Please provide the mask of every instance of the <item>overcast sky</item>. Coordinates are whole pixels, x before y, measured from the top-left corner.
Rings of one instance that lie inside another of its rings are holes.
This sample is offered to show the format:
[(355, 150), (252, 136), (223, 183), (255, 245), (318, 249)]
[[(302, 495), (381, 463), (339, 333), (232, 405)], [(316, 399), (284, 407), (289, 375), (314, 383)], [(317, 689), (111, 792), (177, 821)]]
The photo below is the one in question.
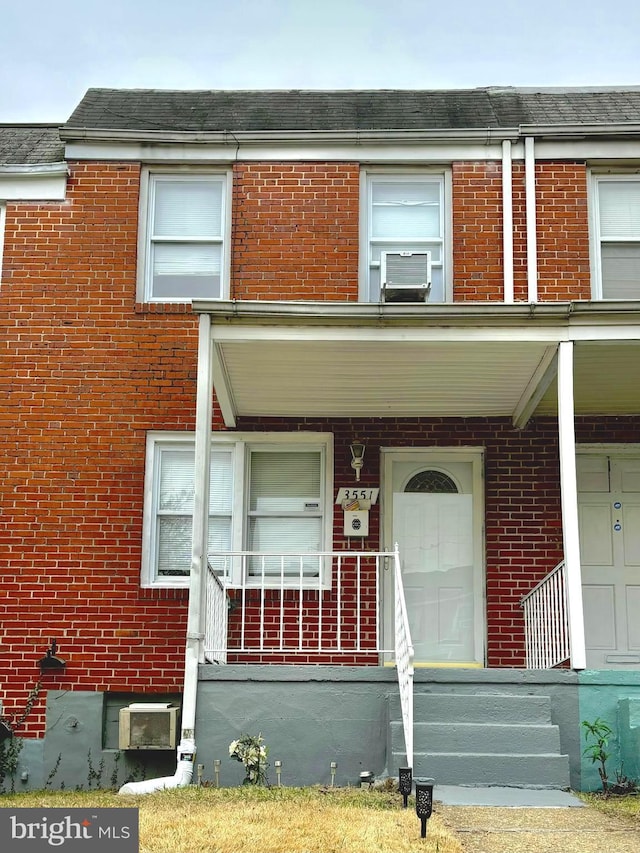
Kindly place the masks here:
[(65, 121), (88, 87), (203, 89), (290, 88), (462, 88), (491, 85), (548, 86), (640, 85), (640, 0), (360, 0), (65, 0), (59, 4), (46, 0), (13, 0), (0, 13), (0, 122)]

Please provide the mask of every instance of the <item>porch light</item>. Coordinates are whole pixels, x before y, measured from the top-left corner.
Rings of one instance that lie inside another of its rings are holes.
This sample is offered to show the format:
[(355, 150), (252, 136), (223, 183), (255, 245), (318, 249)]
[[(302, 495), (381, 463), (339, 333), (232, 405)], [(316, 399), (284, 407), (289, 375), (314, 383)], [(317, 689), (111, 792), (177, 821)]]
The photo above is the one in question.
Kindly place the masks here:
[(280, 787), (281, 783), (282, 761), (281, 760), (275, 760), (274, 765), (276, 774), (277, 786)]
[(337, 767), (337, 762), (333, 761), (330, 763), (331, 781), (331, 787), (334, 787)]
[(363, 462), (365, 453), (365, 445), (356, 439), (350, 446), (350, 450), (352, 458), (351, 465), (355, 471), (356, 477), (356, 481), (360, 481), (360, 473), (363, 466)]
[(427, 820), (432, 816), (433, 795), (434, 779), (430, 778), (416, 778), (415, 782), (416, 794), (416, 813), (421, 822), (421, 838), (426, 838)]
[(403, 797), (403, 807), (407, 809), (408, 799), (412, 789), (412, 767), (401, 767), (399, 770), (399, 791)]

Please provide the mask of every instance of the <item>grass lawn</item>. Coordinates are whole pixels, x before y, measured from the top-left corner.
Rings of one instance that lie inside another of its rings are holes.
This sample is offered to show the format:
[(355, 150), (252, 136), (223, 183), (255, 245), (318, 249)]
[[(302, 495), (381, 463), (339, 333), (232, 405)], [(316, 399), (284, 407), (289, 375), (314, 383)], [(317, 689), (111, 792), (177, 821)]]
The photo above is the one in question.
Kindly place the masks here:
[(640, 829), (640, 793), (621, 796), (615, 796), (603, 797), (602, 794), (580, 794), (581, 799), (595, 809), (611, 817), (626, 819), (630, 821)]
[(416, 816), (412, 798), (406, 810), (402, 808), (402, 797), (396, 792), (350, 788), (262, 788), (253, 786), (220, 789), (193, 786), (185, 788), (133, 796), (121, 796), (108, 791), (59, 792), (53, 791), (1, 795), (0, 807), (139, 807), (140, 833), (140, 853), (366, 853), (414, 853), (462, 853), (463, 847), (445, 826), (436, 811), (428, 823), (427, 839), (420, 839), (420, 822)]

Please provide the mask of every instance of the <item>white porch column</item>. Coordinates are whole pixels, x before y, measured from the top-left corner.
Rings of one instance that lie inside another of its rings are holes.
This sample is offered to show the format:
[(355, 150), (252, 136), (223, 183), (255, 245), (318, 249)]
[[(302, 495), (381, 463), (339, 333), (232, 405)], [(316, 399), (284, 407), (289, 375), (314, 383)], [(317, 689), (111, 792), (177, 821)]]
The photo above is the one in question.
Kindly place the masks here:
[(213, 386), (211, 348), (212, 350), (210, 316), (204, 312), (199, 318), (199, 333), (197, 375), (194, 493), (192, 548), (189, 594), (182, 725), (184, 729), (195, 729), (195, 712), (198, 675), (198, 664), (204, 662), (204, 623), (206, 607), (208, 521), (212, 406)]
[(564, 555), (566, 569), (570, 648), (571, 652), (571, 665), (573, 669), (585, 669), (586, 662), (579, 535), (575, 432), (573, 374), (573, 342), (567, 341), (559, 343), (558, 358), (558, 412), (561, 492)]

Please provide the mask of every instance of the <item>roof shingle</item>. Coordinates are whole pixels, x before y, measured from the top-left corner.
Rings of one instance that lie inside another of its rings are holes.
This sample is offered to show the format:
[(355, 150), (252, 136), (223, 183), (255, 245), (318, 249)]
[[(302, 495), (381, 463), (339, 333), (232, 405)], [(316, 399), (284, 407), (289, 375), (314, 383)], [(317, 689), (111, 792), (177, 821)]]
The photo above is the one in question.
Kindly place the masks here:
[(640, 123), (640, 87), (577, 89), (519, 89), (508, 86), (462, 90), (237, 90), (147, 90), (89, 89), (65, 125), (65, 129), (122, 130), (153, 132), (369, 131), (408, 130), (514, 129), (521, 125), (603, 124)]

